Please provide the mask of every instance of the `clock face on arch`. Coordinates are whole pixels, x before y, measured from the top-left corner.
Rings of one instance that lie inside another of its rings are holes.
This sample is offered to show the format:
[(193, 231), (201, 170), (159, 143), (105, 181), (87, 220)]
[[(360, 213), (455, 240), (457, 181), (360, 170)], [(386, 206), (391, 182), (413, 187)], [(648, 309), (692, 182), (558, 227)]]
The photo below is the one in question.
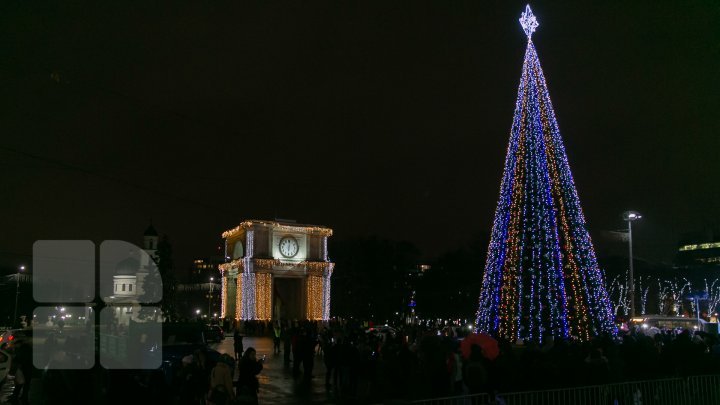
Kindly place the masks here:
[(289, 258), (293, 257), (297, 254), (299, 249), (297, 240), (291, 236), (285, 236), (280, 240), (279, 245), (279, 250), (282, 256)]

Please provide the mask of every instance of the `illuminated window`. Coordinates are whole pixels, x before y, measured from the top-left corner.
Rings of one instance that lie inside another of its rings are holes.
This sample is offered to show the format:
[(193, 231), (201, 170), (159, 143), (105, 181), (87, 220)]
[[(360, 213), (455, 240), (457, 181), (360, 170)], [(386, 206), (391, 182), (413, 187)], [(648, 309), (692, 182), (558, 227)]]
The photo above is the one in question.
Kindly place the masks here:
[(715, 242), (713, 243), (693, 244), (689, 245), (685, 245), (679, 248), (679, 251), (685, 251), (700, 250), (705, 249), (720, 248), (720, 242)]

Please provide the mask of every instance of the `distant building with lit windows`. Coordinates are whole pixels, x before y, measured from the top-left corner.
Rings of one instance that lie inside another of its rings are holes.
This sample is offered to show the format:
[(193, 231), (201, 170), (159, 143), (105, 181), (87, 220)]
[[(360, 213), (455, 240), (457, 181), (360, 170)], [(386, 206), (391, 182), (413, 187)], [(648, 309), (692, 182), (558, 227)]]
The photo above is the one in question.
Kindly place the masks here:
[(688, 272), (706, 270), (714, 272), (720, 270), (720, 238), (716, 232), (707, 232), (701, 235), (696, 235), (684, 238), (679, 245), (676, 257), (676, 268), (683, 270), (688, 270)]
[(189, 279), (190, 283), (206, 283), (212, 278), (219, 280), (220, 274), (219, 266), (225, 262), (224, 258), (221, 256), (214, 256), (207, 258), (200, 258), (194, 259), (190, 271), (190, 277)]
[(680, 246), (678, 250), (678, 264), (682, 266), (711, 265), (720, 265), (720, 241), (716, 242), (708, 242), (704, 243), (688, 244)]

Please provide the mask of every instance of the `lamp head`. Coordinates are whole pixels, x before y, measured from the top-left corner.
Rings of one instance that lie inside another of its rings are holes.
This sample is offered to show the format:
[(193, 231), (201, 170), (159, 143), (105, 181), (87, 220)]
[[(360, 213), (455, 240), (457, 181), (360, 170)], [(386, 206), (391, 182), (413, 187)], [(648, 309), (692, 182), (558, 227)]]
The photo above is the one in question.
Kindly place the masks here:
[(623, 215), (623, 219), (626, 221), (633, 221), (641, 219), (642, 217), (638, 212), (634, 211), (626, 211)]

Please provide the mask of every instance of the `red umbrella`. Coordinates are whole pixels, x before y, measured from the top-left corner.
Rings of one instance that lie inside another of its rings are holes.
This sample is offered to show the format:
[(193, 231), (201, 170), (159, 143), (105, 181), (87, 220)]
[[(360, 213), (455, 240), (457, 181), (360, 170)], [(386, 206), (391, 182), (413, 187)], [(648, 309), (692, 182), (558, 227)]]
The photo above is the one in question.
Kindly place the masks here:
[(483, 356), (490, 360), (494, 360), (499, 354), (499, 349), (498, 342), (490, 336), (484, 333), (477, 334), (472, 332), (463, 339), (460, 346), (462, 355), (467, 360), (470, 356), (473, 344), (479, 346), (482, 350)]

